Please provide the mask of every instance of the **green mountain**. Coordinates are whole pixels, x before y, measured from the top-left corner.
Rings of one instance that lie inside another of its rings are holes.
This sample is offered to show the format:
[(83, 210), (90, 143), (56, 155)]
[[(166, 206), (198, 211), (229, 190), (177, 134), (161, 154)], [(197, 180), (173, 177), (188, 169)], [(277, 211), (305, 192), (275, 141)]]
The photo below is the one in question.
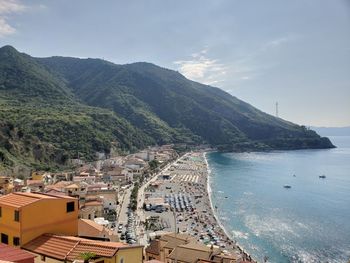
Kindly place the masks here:
[(109, 152), (112, 145), (121, 151), (134, 150), (145, 146), (154, 143), (154, 140), (113, 112), (101, 108), (91, 107), (79, 101), (63, 79), (57, 77), (49, 72), (34, 59), (27, 55), (18, 53), (14, 48), (7, 46), (0, 48), (0, 167), (10, 167), (20, 164), (42, 168), (64, 165), (69, 158), (75, 158), (79, 155), (92, 160), (97, 152)]
[(260, 150), (283, 149), (324, 148), (334, 147), (327, 138), (322, 138), (313, 131), (267, 114), (219, 89), (188, 80), (177, 72), (146, 63), (137, 63), (125, 65), (118, 65), (99, 59), (83, 59), (62, 57), (34, 58), (17, 51), (11, 46), (0, 47), (0, 167), (10, 167), (19, 163), (30, 166), (58, 166), (66, 164), (67, 160), (79, 156), (92, 160), (97, 152), (109, 153), (111, 149), (122, 152), (133, 151), (148, 145), (170, 143), (182, 143), (195, 144), (206, 143), (224, 150)]

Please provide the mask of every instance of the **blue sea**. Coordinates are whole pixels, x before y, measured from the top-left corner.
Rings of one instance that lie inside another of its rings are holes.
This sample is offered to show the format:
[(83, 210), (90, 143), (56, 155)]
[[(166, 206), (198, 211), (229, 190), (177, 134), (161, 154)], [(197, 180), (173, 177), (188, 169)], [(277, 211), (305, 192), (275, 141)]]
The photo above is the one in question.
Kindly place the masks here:
[[(227, 233), (232, 237), (249, 253), (261, 263), (266, 255), (269, 262), (349, 262), (350, 258), (350, 136), (329, 137), (338, 148), (321, 150), (306, 150), (251, 153), (219, 153), (215, 152), (207, 154), (208, 161), (211, 172), (209, 181), (211, 189), (211, 197), (213, 204), (217, 206), (217, 214)], [(325, 175), (326, 179), (320, 179), (319, 175)], [(292, 187), (289, 189), (283, 188), (286, 184)]]

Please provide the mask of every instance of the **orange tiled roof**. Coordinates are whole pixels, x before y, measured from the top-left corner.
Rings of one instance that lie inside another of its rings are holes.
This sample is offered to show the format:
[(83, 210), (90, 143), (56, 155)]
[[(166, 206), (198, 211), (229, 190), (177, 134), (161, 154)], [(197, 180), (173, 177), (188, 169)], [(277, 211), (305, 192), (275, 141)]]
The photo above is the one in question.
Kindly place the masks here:
[(29, 187), (29, 185), (44, 184), (42, 180), (27, 180), (27, 184)]
[(68, 185), (64, 188), (68, 189), (72, 189), (79, 188), (79, 185), (75, 183)]
[(30, 259), (37, 257), (27, 252), (20, 249), (16, 248), (0, 243), (0, 261), (7, 261), (14, 262)]
[(4, 196), (0, 197), (0, 204), (2, 204), (17, 208), (19, 208), (44, 199), (55, 199), (64, 198), (75, 199), (70, 197), (64, 196), (57, 196), (45, 194), (33, 193), (21, 193), (17, 192), (15, 193), (11, 193)]
[(45, 192), (47, 194), (56, 195), (60, 195), (64, 196), (67, 195), (63, 192), (57, 189), (53, 188), (48, 188), (50, 189), (46, 189)]
[(115, 255), (119, 248), (132, 247), (122, 243), (112, 242), (93, 241), (86, 239), (68, 236), (61, 236), (49, 234), (44, 234), (24, 245), (22, 248), (31, 252), (43, 255), (60, 260), (67, 260), (71, 261), (79, 259), (81, 253), (86, 252), (91, 252), (101, 257), (112, 257)]
[(43, 234), (45, 235), (40, 236), (21, 247), (25, 250), (57, 259), (64, 260), (66, 257), (69, 251), (73, 249), (77, 242), (73, 240), (65, 239), (58, 236), (57, 237), (53, 237), (49, 235)]
[(73, 184), (73, 182), (69, 181), (60, 181), (55, 184), (50, 186), (57, 188), (64, 188), (69, 185)]
[(103, 205), (102, 201), (87, 201), (89, 202), (85, 202), (84, 206), (102, 206)]
[(91, 220), (85, 219), (79, 219), (78, 222), (78, 234), (79, 236), (90, 237), (100, 237), (102, 233), (103, 234), (113, 234), (107, 229), (106, 229), (102, 226)]

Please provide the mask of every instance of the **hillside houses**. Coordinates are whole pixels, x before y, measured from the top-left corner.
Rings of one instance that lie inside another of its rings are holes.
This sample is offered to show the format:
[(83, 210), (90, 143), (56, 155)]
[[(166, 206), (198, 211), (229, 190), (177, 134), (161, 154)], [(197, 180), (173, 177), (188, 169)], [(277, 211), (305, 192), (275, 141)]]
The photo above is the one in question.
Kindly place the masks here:
[(177, 157), (176, 151), (172, 149), (172, 145), (162, 145), (164, 146), (151, 147), (131, 155), (125, 156), (120, 156), (87, 164), (82, 162), (75, 162), (79, 166), (73, 171), (62, 172), (56, 173), (52, 173), (36, 171), (32, 172), (31, 177), (23, 180), (6, 176), (0, 176), (0, 195), (7, 194), (13, 192), (41, 192), (61, 194), (65, 194), (71, 196), (78, 196), (80, 201), (84, 203), (84, 197), (87, 187), (96, 184), (104, 183), (113, 186), (122, 186), (127, 185), (133, 182), (142, 175), (147, 174), (150, 169), (149, 162), (154, 161), (160, 164)]

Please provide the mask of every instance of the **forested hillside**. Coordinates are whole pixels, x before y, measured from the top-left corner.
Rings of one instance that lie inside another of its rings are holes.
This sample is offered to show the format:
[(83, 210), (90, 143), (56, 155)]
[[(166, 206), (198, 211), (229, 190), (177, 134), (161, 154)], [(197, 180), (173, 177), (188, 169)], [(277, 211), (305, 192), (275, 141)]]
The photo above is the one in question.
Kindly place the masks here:
[(109, 153), (112, 147), (122, 152), (131, 152), (149, 145), (169, 143), (209, 144), (222, 150), (236, 151), (251, 150), (320, 148), (334, 147), (330, 141), (303, 127), (269, 115), (219, 89), (191, 81), (177, 72), (146, 63), (138, 63), (123, 65), (118, 65), (99, 59), (84, 59), (60, 57), (34, 58), (19, 52), (12, 47), (7, 46), (0, 48), (0, 167), (11, 167), (17, 164), (44, 167), (59, 167), (66, 164), (68, 159), (80, 156), (90, 160), (94, 159), (96, 152)]

